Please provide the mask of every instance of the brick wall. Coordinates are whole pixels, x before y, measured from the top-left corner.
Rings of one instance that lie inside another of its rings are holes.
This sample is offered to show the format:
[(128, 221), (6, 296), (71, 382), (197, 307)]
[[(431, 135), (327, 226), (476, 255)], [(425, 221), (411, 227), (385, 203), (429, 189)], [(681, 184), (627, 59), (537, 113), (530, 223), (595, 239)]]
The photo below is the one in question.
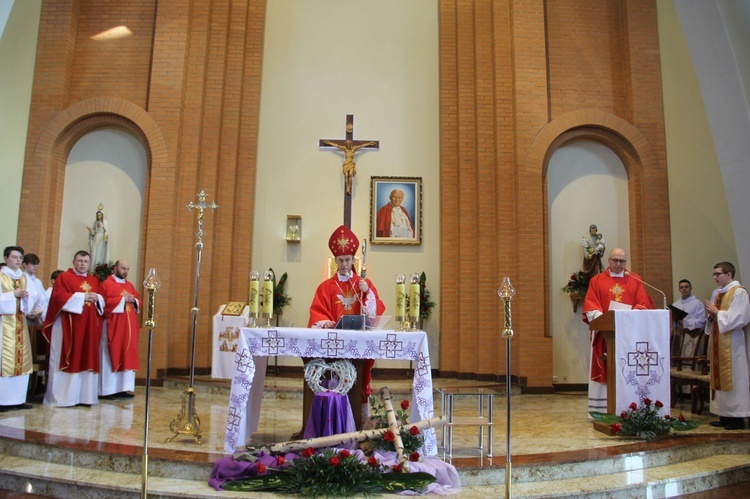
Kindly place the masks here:
[[(600, 142), (611, 148), (624, 163), (629, 179), (632, 259), (640, 270), (648, 268), (657, 285), (669, 290), (671, 278), (669, 222), (663, 118), (655, 3), (651, 0), (559, 0), (544, 2), (535, 0), (481, 1), (440, 1), (441, 93), (441, 160), (442, 302), (445, 308), (459, 313), (441, 315), (441, 371), (490, 380), (505, 374), (505, 341), (498, 335), (502, 327), (502, 307), (495, 291), (504, 276), (510, 277), (518, 295), (512, 301), (513, 328), (511, 373), (530, 389), (544, 390), (552, 384), (552, 341), (549, 332), (548, 223), (546, 192), (546, 165), (553, 151), (570, 140), (583, 138)], [(527, 243), (544, 239), (544, 244)]]
[[(664, 133), (655, 4), (653, 0), (504, 0), (440, 0), (441, 306), (453, 312), (441, 314), (441, 372), (492, 380), (504, 374), (505, 343), (499, 335), (503, 320), (497, 288), (503, 276), (510, 277), (518, 293), (513, 302), (513, 372), (529, 390), (549, 388), (553, 368), (549, 322), (546, 164), (553, 150), (571, 139), (584, 138), (604, 143), (621, 157), (629, 178), (632, 260), (662, 288), (670, 288), (671, 276)], [(142, 268), (156, 267), (166, 285), (158, 294), (158, 333), (154, 337), (154, 369), (186, 368), (190, 361), (191, 308), (195, 268), (196, 214), (183, 207), (201, 189), (208, 190), (210, 202), (221, 192), (220, 210), (205, 213), (206, 232), (201, 271), (212, 278), (201, 280), (196, 367), (210, 366), (210, 316), (231, 296), (244, 296), (248, 275), (231, 269), (249, 269), (252, 255), (253, 213), (265, 4), (263, 0), (129, 0), (48, 0), (43, 2), (20, 213), (40, 221), (42, 231), (20, 223), (18, 243), (39, 249), (44, 262), (56, 260), (65, 163), (71, 147), (85, 132), (112, 124), (131, 130), (148, 151), (149, 168), (142, 234)], [(131, 29), (133, 36), (100, 40), (91, 37), (121, 25)]]
[[(208, 190), (210, 202), (221, 192), (222, 201), (219, 212), (204, 214), (206, 232), (201, 271), (216, 278), (202, 280), (200, 287), (196, 367), (211, 366), (210, 317), (231, 296), (243, 296), (247, 287), (247, 273), (230, 271), (230, 265), (249, 269), (252, 252), (251, 236), (265, 2), (256, 0), (213, 1), (97, 0), (46, 0), (42, 8), (21, 204), (23, 216), (41, 221), (41, 229), (23, 223), (19, 229), (18, 244), (40, 249), (43, 261), (56, 261), (65, 164), (71, 148), (84, 133), (101, 126), (119, 126), (130, 130), (146, 148), (149, 170), (144, 205), (141, 268), (156, 267), (165, 286), (157, 293), (157, 332), (154, 336), (153, 365), (155, 373), (168, 368), (184, 369), (189, 366), (196, 253), (196, 212), (185, 209), (186, 201), (196, 201), (199, 189)], [(96, 40), (93, 36), (118, 26), (127, 26), (133, 35)], [(145, 359), (146, 337), (141, 338), (141, 357)], [(132, 276), (137, 283), (144, 276)]]

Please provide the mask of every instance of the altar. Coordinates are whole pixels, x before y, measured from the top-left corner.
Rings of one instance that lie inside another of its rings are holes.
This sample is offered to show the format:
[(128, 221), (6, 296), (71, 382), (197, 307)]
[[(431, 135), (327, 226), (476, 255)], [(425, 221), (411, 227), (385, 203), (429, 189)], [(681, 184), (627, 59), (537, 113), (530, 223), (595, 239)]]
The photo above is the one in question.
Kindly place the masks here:
[[(235, 365), (232, 377), (224, 450), (230, 454), (239, 446), (244, 446), (249, 435), (257, 431), (265, 377), (265, 367), (268, 356), (285, 356), (319, 358), (374, 359), (405, 360), (414, 362), (414, 371), (410, 409), (410, 419), (411, 423), (432, 418), (434, 414), (433, 392), (427, 335), (424, 331), (411, 332), (387, 330), (363, 331), (298, 328), (279, 328), (270, 329), (254, 328), (240, 329), (239, 343), (234, 361)], [(437, 455), (435, 432), (433, 428), (424, 430), (425, 441), (423, 451), (425, 455)]]

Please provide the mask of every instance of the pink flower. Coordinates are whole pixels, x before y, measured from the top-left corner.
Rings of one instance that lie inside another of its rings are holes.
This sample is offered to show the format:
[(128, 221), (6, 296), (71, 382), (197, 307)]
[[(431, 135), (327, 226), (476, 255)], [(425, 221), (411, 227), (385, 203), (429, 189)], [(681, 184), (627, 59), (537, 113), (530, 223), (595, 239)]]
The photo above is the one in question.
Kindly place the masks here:
[(420, 457), (419, 453), (417, 452), (413, 452), (409, 454), (409, 459), (411, 462), (415, 462), (419, 461)]
[(377, 467), (379, 464), (377, 460), (374, 456), (372, 456), (368, 459), (367, 464), (373, 467)]
[(401, 465), (399, 464), (397, 464), (392, 467), (392, 471), (396, 473), (399, 473), (403, 471), (403, 469)]
[(344, 449), (345, 450), (340, 451), (339, 456), (342, 458), (346, 458), (350, 456), (351, 454), (348, 450)]
[(256, 468), (259, 475), (265, 473), (267, 469), (266, 465), (259, 463)]
[(407, 400), (402, 400), (400, 404), (400, 405), (403, 410), (407, 410), (409, 407), (409, 401)]
[(419, 434), (420, 433), (419, 428), (415, 427), (417, 426), (412, 426), (409, 431), (412, 436), (415, 436)]
[(657, 400), (654, 405), (658, 409), (663, 407), (663, 403), (661, 401)]
[(329, 463), (334, 467), (339, 465), (340, 461), (338, 457), (332, 457), (329, 459)]
[(610, 427), (614, 433), (619, 433), (621, 430), (621, 424), (619, 423), (614, 423), (610, 425)]
[(285, 457), (280, 455), (281, 456), (277, 456), (276, 463), (277, 466), (282, 466), (286, 461)]
[(637, 404), (634, 402), (633, 402), (629, 405), (629, 409), (633, 410), (633, 411), (637, 410)]
[(384, 434), (383, 439), (389, 442), (393, 442), (395, 439), (395, 434), (391, 431), (389, 430)]
[(315, 450), (311, 447), (307, 447), (309, 448), (304, 449), (301, 454), (304, 457), (309, 458), (313, 456), (315, 452)]

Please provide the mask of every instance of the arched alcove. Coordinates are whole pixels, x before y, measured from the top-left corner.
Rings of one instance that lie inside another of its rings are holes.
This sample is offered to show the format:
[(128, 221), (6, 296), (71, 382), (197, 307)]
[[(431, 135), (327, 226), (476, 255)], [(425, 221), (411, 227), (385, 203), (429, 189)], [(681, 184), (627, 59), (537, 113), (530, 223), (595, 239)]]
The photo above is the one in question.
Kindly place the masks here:
[(119, 258), (128, 259), (132, 276), (140, 276), (140, 239), (147, 172), (146, 152), (138, 138), (126, 129), (118, 127), (102, 127), (89, 132), (74, 145), (68, 157), (64, 183), (64, 191), (59, 240), (58, 268), (67, 268), (74, 252), (81, 249), (87, 249), (88, 233), (87, 227), (93, 227), (94, 213), (101, 204), (108, 227), (107, 242), (110, 263)]

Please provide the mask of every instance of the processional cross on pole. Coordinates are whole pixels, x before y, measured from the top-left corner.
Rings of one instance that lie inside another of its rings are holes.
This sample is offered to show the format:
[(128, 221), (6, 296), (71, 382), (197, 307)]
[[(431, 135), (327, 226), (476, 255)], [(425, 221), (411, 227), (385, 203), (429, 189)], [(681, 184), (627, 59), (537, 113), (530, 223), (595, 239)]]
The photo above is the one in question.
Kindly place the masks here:
[(319, 148), (335, 148), (341, 150), (344, 154), (343, 172), (345, 179), (344, 210), (344, 226), (351, 229), (351, 189), (352, 179), (356, 173), (354, 157), (356, 152), (361, 149), (379, 149), (379, 141), (358, 140), (354, 140), (354, 115), (346, 115), (346, 139), (319, 139)]

